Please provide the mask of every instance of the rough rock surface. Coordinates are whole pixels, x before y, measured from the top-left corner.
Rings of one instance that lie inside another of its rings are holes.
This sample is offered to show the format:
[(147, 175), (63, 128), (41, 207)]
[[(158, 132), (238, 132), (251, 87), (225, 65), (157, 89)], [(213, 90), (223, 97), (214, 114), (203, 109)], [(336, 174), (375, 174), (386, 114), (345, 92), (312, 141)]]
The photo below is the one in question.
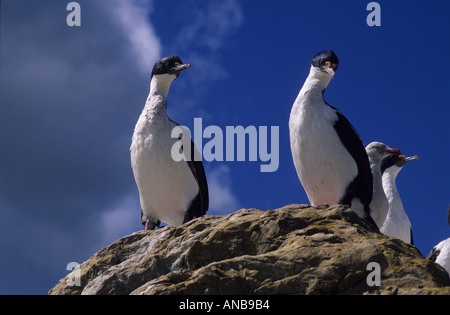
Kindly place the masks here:
[[(259, 210), (241, 210), (227, 216), (207, 216), (190, 222), (180, 227), (167, 227), (154, 231), (141, 231), (125, 237), (100, 251), (80, 266), (81, 286), (69, 286), (67, 279), (72, 279), (75, 271), (57, 284), (49, 293), (54, 294), (274, 294), (450, 294), (450, 277), (442, 267), (424, 258), (417, 248), (396, 239), (377, 233), (353, 212), (342, 206), (320, 206), (316, 208), (305, 205), (291, 205), (280, 209), (263, 212)], [(380, 265), (381, 286), (369, 286), (366, 278), (373, 279), (371, 273), (374, 269), (366, 270), (371, 261)]]

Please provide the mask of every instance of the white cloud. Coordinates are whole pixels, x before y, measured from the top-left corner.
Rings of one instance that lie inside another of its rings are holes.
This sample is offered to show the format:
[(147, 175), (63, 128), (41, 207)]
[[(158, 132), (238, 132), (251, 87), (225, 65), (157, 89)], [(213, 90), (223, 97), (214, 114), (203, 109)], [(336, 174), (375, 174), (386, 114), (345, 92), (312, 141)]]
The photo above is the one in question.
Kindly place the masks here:
[(140, 208), (139, 197), (137, 193), (131, 193), (121, 198), (115, 205), (101, 214), (99, 228), (101, 235), (101, 243), (108, 244), (125, 236), (142, 229), (140, 218)]
[(160, 58), (161, 50), (161, 44), (148, 17), (151, 11), (153, 0), (129, 0), (125, 1), (121, 0), (114, 0), (112, 5), (107, 5), (113, 8), (113, 12), (117, 19), (118, 24), (122, 28), (130, 43), (134, 54), (137, 59), (138, 66), (142, 72), (146, 74), (151, 73), (155, 61)]
[(210, 209), (207, 214), (213, 215), (222, 214), (226, 214), (231, 213), (241, 208), (238, 199), (235, 195), (232, 190), (231, 171), (229, 167), (225, 165), (221, 165), (213, 169), (211, 169), (207, 172), (208, 178), (208, 185), (209, 189)]

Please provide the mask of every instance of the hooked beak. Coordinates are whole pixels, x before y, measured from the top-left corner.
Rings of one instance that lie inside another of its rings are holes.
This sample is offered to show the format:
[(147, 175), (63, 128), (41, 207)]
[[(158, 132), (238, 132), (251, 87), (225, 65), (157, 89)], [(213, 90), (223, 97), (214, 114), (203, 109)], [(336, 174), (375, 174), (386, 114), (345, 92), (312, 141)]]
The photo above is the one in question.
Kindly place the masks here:
[(322, 66), (321, 69), (323, 72), (328, 73), (333, 79), (335, 75), (335, 70), (331, 67)]
[(415, 155), (417, 156), (407, 157), (404, 158), (405, 162), (409, 162), (411, 161), (420, 159), (419, 156)]
[(404, 155), (399, 155), (398, 158), (399, 158), (396, 164), (399, 167), (403, 167), (406, 163), (414, 160), (418, 160), (419, 158), (419, 156), (407, 157)]
[(182, 65), (178, 65), (170, 69), (170, 70), (169, 74), (173, 74), (177, 75), (182, 71), (191, 67), (191, 64), (180, 64)]

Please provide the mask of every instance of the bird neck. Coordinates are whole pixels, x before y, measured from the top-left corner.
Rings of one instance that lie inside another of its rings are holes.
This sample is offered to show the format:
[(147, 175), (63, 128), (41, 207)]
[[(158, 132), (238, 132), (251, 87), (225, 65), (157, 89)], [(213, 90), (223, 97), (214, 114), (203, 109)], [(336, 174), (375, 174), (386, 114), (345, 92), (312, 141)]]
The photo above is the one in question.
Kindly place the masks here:
[(386, 214), (384, 212), (385, 208), (387, 212), (387, 199), (385, 193), (383, 189), (382, 177), (380, 167), (380, 162), (375, 161), (370, 161), (370, 165), (372, 174), (373, 182), (373, 198), (372, 200), (379, 210), (373, 213), (372, 217), (373, 216), (376, 222), (377, 222), (376, 216), (382, 216), (384, 221)]
[(396, 178), (400, 169), (400, 168), (394, 166), (388, 169), (383, 173), (382, 177), (383, 189), (385, 193), (390, 205), (394, 204), (402, 206), (401, 200), (396, 186)]
[(310, 72), (308, 77), (305, 82), (300, 92), (300, 95), (304, 95), (308, 94), (312, 96), (322, 96), (325, 90), (330, 82), (332, 78), (330, 75), (313, 66), (311, 66)]
[(154, 75), (151, 80), (150, 88), (150, 92), (146, 104), (147, 110), (154, 112), (163, 112), (167, 113), (167, 99), (169, 91), (171, 84), (176, 77), (173, 75), (163, 74), (165, 75)]
[(381, 184), (381, 180), (382, 176), (380, 167), (381, 161), (377, 160), (373, 161), (374, 160), (369, 159), (371, 170), (373, 177), (374, 184), (376, 182)]

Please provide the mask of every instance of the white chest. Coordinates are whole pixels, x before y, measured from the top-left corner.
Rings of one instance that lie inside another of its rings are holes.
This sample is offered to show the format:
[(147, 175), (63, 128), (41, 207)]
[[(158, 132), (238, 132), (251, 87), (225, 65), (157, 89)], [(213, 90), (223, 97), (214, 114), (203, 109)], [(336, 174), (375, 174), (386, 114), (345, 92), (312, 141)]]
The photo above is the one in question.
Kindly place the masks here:
[(338, 118), (334, 109), (326, 105), (321, 96), (314, 97), (300, 94), (295, 103), (291, 113), (289, 125), (292, 156), (300, 180), (312, 205), (317, 205), (321, 203), (336, 204), (344, 194), (348, 184), (352, 182), (358, 172), (356, 163), (341, 141), (333, 125)]
[(380, 163), (371, 164), (371, 168), (373, 177), (373, 197), (371, 202), (370, 207), (372, 211), (371, 215), (378, 227), (382, 226), (385, 220), (388, 213), (389, 205), (383, 187), (381, 174), (380, 167)]
[(175, 226), (182, 224), (185, 212), (190, 203), (198, 193), (199, 190), (198, 185), (186, 161), (175, 162), (171, 155), (172, 146), (179, 140), (171, 137), (172, 129), (177, 125), (171, 121), (166, 117), (151, 117), (144, 111), (137, 124), (133, 135), (132, 144), (130, 149), (131, 157), (131, 162), (135, 178), (140, 194), (142, 211), (152, 217)]
[(406, 213), (403, 207), (402, 201), (398, 192), (395, 182), (395, 174), (393, 174), (389, 171), (387, 171), (382, 175), (383, 188), (385, 192), (388, 202), (388, 213), (384, 222), (380, 230), (383, 233), (389, 236), (398, 238), (408, 243), (412, 242), (411, 241), (411, 224), (409, 218)]

